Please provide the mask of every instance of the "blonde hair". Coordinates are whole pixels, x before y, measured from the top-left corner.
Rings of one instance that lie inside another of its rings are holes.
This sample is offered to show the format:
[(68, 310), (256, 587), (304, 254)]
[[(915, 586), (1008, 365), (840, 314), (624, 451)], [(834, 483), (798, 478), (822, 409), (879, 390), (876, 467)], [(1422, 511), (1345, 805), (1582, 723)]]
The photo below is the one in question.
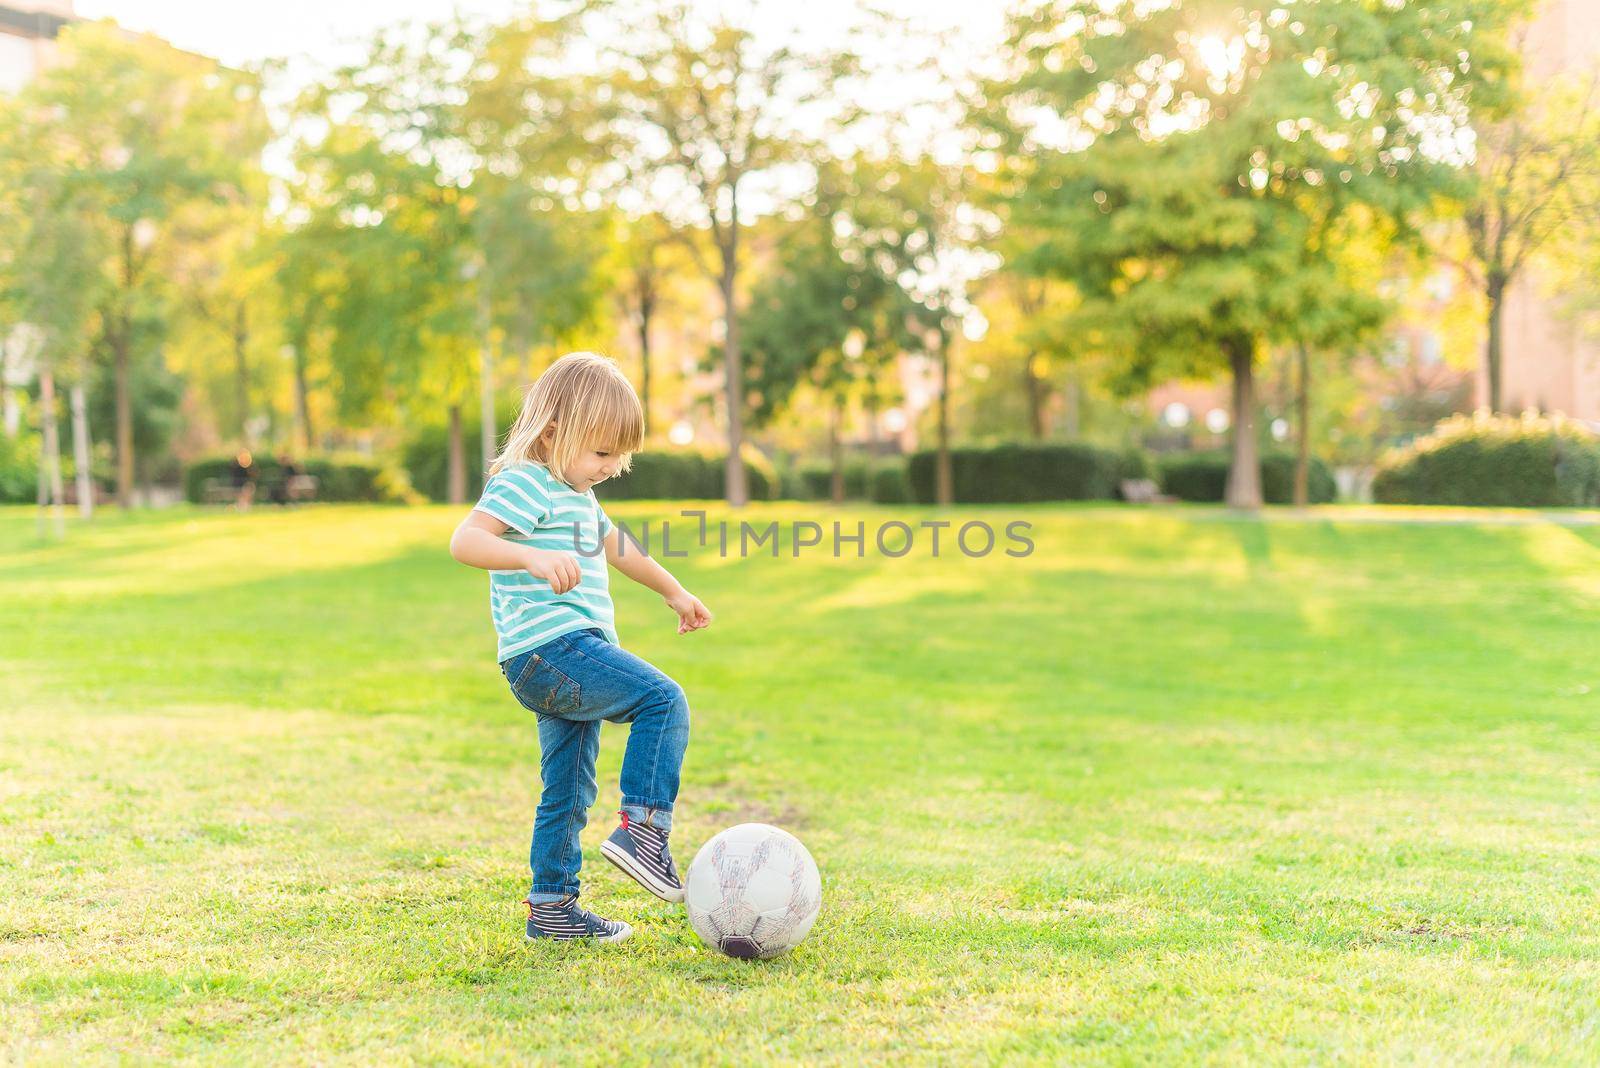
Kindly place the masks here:
[[(521, 409), (488, 473), (492, 475), (511, 465), (532, 461), (543, 464), (560, 480), (579, 452), (590, 448), (623, 454), (618, 473), (630, 470), (632, 453), (641, 447), (645, 430), (642, 406), (629, 381), (613, 360), (593, 352), (567, 353), (554, 362), (528, 390)], [(556, 430), (547, 455), (542, 455), (540, 437), (553, 424)]]

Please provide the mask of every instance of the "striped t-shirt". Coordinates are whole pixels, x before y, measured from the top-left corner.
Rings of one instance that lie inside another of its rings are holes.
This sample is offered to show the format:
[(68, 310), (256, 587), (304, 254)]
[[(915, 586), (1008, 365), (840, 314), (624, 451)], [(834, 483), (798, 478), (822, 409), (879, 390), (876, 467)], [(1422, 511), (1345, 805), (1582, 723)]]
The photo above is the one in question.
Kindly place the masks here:
[(530, 462), (505, 468), (490, 478), (475, 508), (509, 526), (503, 537), (516, 543), (570, 554), (582, 570), (580, 583), (562, 595), (554, 594), (549, 583), (522, 570), (491, 571), (490, 602), (500, 662), (571, 631), (599, 627), (613, 644), (619, 644), (614, 625), (614, 610), (609, 593), (607, 561), (601, 540), (613, 527), (591, 490), (580, 494), (559, 480), (543, 464)]

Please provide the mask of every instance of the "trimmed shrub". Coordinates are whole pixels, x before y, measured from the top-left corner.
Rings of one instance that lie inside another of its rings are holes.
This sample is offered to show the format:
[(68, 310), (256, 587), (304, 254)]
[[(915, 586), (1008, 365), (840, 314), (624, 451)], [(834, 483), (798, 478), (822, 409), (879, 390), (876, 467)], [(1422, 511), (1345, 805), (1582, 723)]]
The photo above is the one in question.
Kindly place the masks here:
[[(1121, 453), (1082, 443), (1043, 444), (1015, 443), (984, 447), (968, 446), (951, 448), (954, 501), (962, 503), (1023, 503), (1037, 501), (1111, 499), (1131, 462)], [(912, 495), (918, 504), (935, 502), (937, 450), (920, 450), (910, 457), (907, 474)]]
[[(1195, 452), (1163, 457), (1159, 465), (1162, 492), (1190, 502), (1219, 502), (1224, 501), (1227, 475), (1232, 460), (1226, 452)], [(1263, 499), (1269, 504), (1290, 504), (1293, 500), (1295, 456), (1279, 452), (1269, 452), (1261, 456)], [(1335, 500), (1337, 493), (1336, 483), (1327, 465), (1317, 457), (1311, 457), (1308, 473), (1308, 499), (1310, 503), (1327, 503)]]
[[(831, 500), (833, 467), (830, 461), (819, 461), (809, 461), (800, 465), (798, 471), (804, 486), (804, 500)], [(848, 499), (867, 499), (873, 468), (865, 458), (858, 456), (846, 457), (842, 465), (844, 497)]]
[(1149, 455), (1141, 449), (1129, 448), (1118, 455), (1117, 481), (1130, 480), (1154, 479), (1156, 474), (1153, 463)]
[[(297, 461), (301, 472), (318, 478), (316, 501), (323, 502), (417, 503), (421, 500), (403, 471), (364, 457), (334, 456), (313, 456)], [(185, 468), (183, 479), (186, 500), (203, 504), (205, 482), (214, 478), (231, 485), (233, 470), (233, 456), (200, 459)], [(254, 459), (258, 501), (265, 501), (273, 488), (284, 480), (283, 468), (275, 457), (261, 456)]]
[(1404, 447), (1392, 450), (1381, 460), (1373, 486), (1374, 499), (1381, 503), (1512, 507), (1588, 507), (1600, 505), (1600, 437), (1576, 423), (1561, 418), (1494, 416), (1456, 416), (1439, 423), (1432, 432)]
[[(857, 455), (846, 458), (843, 467), (844, 498), (848, 500), (867, 500), (879, 503), (909, 503), (912, 497), (906, 462), (898, 458), (875, 460)], [(830, 461), (810, 461), (799, 466), (797, 474), (802, 483), (803, 500), (831, 501), (833, 469)]]
[(912, 498), (910, 481), (905, 463), (900, 461), (886, 461), (878, 465), (872, 473), (870, 488), (870, 498), (874, 503), (889, 504), (909, 503)]
[[(647, 449), (633, 455), (630, 472), (600, 484), (594, 492), (602, 500), (653, 499), (720, 499), (725, 497), (726, 475), (726, 458), (722, 455), (686, 450), (663, 450)], [(742, 452), (751, 500), (771, 500), (777, 497), (778, 475), (771, 462), (755, 447), (746, 442)]]
[[(401, 463), (414, 487), (428, 499), (441, 503), (448, 499), (448, 426), (442, 423), (422, 425), (413, 431), (401, 450)], [(466, 498), (474, 502), (481, 494), (484, 478), (479, 457), (481, 446), (481, 424), (475, 408), (469, 413), (463, 413), (462, 435), (466, 472)], [(506, 408), (497, 413), (497, 422), (503, 433), (513, 423), (516, 413), (514, 409)]]
[(32, 503), (38, 498), (39, 436), (25, 428), (14, 437), (0, 433), (0, 503)]

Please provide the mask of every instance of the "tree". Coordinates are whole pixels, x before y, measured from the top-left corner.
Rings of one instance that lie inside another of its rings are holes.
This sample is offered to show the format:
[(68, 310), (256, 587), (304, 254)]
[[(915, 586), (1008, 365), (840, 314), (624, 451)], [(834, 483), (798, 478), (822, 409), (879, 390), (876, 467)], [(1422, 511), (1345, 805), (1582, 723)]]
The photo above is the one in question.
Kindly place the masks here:
[(1506, 6), (1481, 0), (1452, 6), (1372, 4), (1346, 0), (1248, 10), (1217, 0), (1162, 7), (1125, 0), (1064, 0), (1032, 7), (1010, 21), (1007, 74), (991, 83), (977, 114), (1009, 201), (1008, 221), (1042, 235), (1025, 260), (1028, 271), (1073, 283), (1084, 296), (1079, 329), (1097, 347), (1118, 354), (1120, 384), (1131, 390), (1169, 377), (1205, 377), (1225, 370), (1233, 381), (1232, 455), (1226, 500), (1237, 508), (1261, 505), (1253, 367), (1270, 345), (1293, 342), (1306, 316), (1338, 280), (1324, 236), (1340, 215), (1361, 204), (1406, 226), (1456, 180), (1460, 161), (1449, 154), (1470, 105), (1492, 100), (1510, 60), (1494, 35)]
[(860, 157), (827, 165), (820, 170), (817, 189), (800, 218), (791, 222), (780, 235), (777, 262), (755, 287), (747, 313), (750, 367), (748, 421), (759, 426), (781, 409), (800, 382), (810, 382), (829, 402), (828, 428), (834, 502), (843, 501), (844, 485), (840, 432), (849, 401), (858, 394), (867, 402), (869, 420), (875, 420), (880, 374), (904, 350), (921, 342), (915, 325), (922, 309), (899, 284), (899, 275), (909, 267), (904, 235), (898, 227), (905, 213), (883, 211), (879, 184), (891, 173)]
[(0, 104), (0, 269), (0, 320), (15, 324), (8, 342), (38, 371), (42, 438), (40, 493), (57, 511), (56, 529), (60, 531), (59, 507), (63, 500), (56, 395), (58, 374), (71, 381), (75, 460), (80, 509), (92, 508), (92, 492), (88, 482), (90, 459), (83, 396), (99, 306), (104, 297), (105, 280), (100, 268), (106, 253), (101, 232), (82, 199), (74, 195), (70, 168), (25, 99)]
[[(361, 62), (337, 70), (307, 92), (297, 107), (306, 133), (297, 156), (304, 216), (292, 243), (310, 247), (337, 280), (336, 286), (295, 297), (325, 327), (330, 378), (343, 418), (373, 420), (406, 408), (418, 413), (443, 405), (450, 430), (449, 500), (464, 502), (466, 479), (461, 410), (474, 376), (474, 346), (481, 333), (471, 268), (482, 256), (472, 239), (471, 154), (464, 137), (463, 82), (474, 59), (465, 30), (458, 26), (405, 27), (379, 35)], [(320, 276), (301, 272), (300, 279), (316, 285)]]
[[(282, 330), (292, 363), (293, 420), (303, 449), (313, 450), (318, 440), (311, 404), (311, 369), (313, 360), (326, 367), (331, 339), (328, 325), (343, 286), (335, 265), (326, 254), (327, 247), (338, 240), (337, 227), (326, 215), (311, 215), (298, 226), (273, 225), (270, 234), (267, 255), (272, 264)], [(296, 187), (291, 209), (309, 214), (310, 208)]]
[(1471, 255), (1461, 264), (1472, 285), (1484, 295), (1486, 313), (1484, 359), (1491, 411), (1504, 411), (1503, 310), (1508, 289), (1548, 245), (1577, 233), (1600, 234), (1600, 71), (1579, 79), (1528, 88), (1508, 112), (1489, 112), (1476, 120), (1475, 184), (1463, 200), (1461, 217)]
[[(242, 165), (214, 201), (193, 204), (174, 216), (171, 273), (182, 306), (196, 320), (198, 356), (188, 374), (193, 381), (212, 368), (228, 367), (229, 402), (222, 406), (231, 416), (231, 425), (241, 446), (252, 446), (252, 378), (262, 362), (259, 351), (273, 344), (279, 302), (274, 291), (277, 267), (268, 215), (267, 175), (252, 163)], [(233, 140), (233, 151), (240, 160), (258, 161), (271, 133), (264, 112), (258, 109), (243, 114)], [(254, 81), (240, 81), (240, 91), (257, 95), (260, 86)]]
[(921, 153), (884, 169), (874, 180), (857, 186), (850, 200), (855, 218), (848, 228), (860, 236), (854, 240), (885, 269), (895, 270), (895, 280), (914, 308), (908, 326), (922, 341), (916, 348), (938, 362), (940, 380), (936, 412), (936, 501), (941, 505), (953, 504), (954, 486), (950, 455), (953, 349), (957, 338), (980, 338), (988, 326), (969, 294), (975, 282), (995, 269), (998, 258), (984, 246), (995, 237), (989, 220), (975, 207), (970, 170)]
[[(635, 187), (646, 189), (657, 206), (670, 210), (675, 227), (709, 231), (714, 257), (705, 257), (694, 240), (683, 245), (717, 286), (722, 302), (722, 348), (728, 434), (727, 493), (730, 505), (743, 506), (749, 497), (741, 451), (746, 400), (739, 309), (744, 230), (754, 215), (746, 192), (786, 166), (803, 162), (805, 143), (849, 125), (856, 113), (848, 99), (848, 86), (860, 66), (846, 50), (812, 55), (787, 47), (764, 47), (751, 32), (720, 16), (708, 22), (685, 2), (618, 5), (608, 24), (622, 42), (608, 57), (618, 108), (615, 128), (625, 148), (627, 165)], [(767, 197), (775, 199), (782, 190), (768, 180)]]
[(678, 237), (664, 218), (657, 212), (646, 212), (636, 217), (623, 220), (617, 248), (617, 287), (615, 293), (621, 312), (634, 331), (640, 362), (641, 400), (647, 428), (653, 425), (651, 420), (654, 364), (652, 328), (659, 314), (672, 303), (676, 289), (675, 280), (683, 271), (685, 256)]
[(106, 283), (97, 326), (113, 369), (118, 503), (131, 505), (135, 466), (132, 378), (137, 345), (152, 345), (169, 312), (163, 267), (171, 245), (173, 220), (196, 203), (221, 201), (257, 161), (239, 147), (238, 132), (251, 126), (256, 103), (248, 76), (149, 37), (131, 37), (110, 23), (78, 23), (61, 31), (59, 60), (21, 93), (19, 106), (46, 131), (70, 174), (70, 192), (109, 250), (101, 268)]
[(598, 326), (599, 310), (610, 281), (606, 268), (613, 237), (610, 217), (585, 200), (590, 174), (607, 154), (613, 110), (599, 91), (599, 75), (579, 68), (571, 53), (583, 8), (546, 5), (462, 39), (474, 58), (466, 76), (460, 130), (473, 162), (471, 213), (477, 257), (472, 266), (477, 287), (480, 339), (482, 447), (485, 467), (495, 452), (493, 378), (495, 338), (502, 338), (519, 357), (523, 385), (532, 379), (531, 352), (536, 346), (554, 344)]

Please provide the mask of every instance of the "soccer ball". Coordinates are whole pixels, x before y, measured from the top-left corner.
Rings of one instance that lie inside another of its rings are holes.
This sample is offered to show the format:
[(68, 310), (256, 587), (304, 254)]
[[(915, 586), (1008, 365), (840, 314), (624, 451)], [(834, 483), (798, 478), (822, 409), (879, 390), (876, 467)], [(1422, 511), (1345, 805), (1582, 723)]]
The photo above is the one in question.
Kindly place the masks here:
[(692, 926), (704, 942), (731, 957), (743, 959), (776, 957), (802, 942), (811, 928), (820, 906), (820, 877), (816, 864), (802, 843), (786, 831), (765, 824), (747, 823), (717, 833), (699, 852), (688, 869), (685, 901)]

